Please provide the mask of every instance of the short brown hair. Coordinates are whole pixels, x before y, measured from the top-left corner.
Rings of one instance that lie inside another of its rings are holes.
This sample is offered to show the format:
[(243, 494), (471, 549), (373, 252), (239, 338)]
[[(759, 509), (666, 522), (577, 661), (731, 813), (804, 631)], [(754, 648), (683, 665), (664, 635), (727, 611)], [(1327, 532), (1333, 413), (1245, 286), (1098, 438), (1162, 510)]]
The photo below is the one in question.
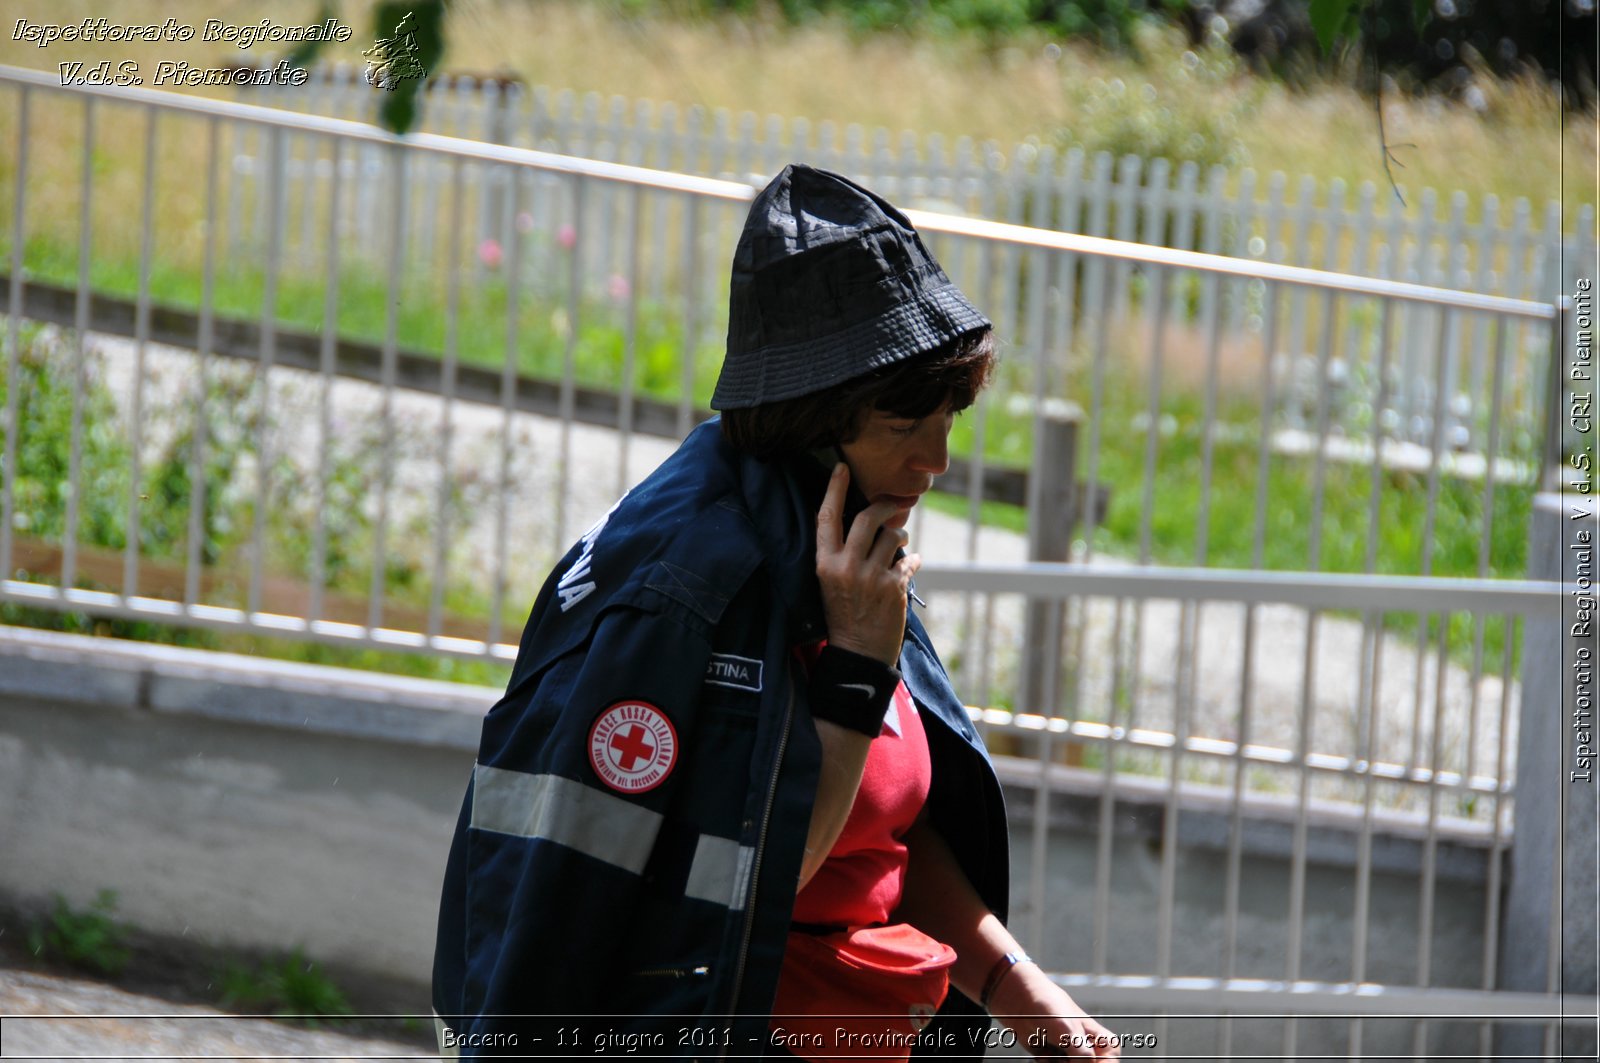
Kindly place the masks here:
[(737, 449), (764, 460), (854, 441), (865, 417), (873, 409), (910, 419), (921, 419), (948, 402), (955, 412), (969, 407), (989, 380), (995, 359), (992, 328), (985, 328), (964, 334), (932, 351), (851, 379), (820, 392), (758, 406), (723, 411), (721, 425), (724, 437)]

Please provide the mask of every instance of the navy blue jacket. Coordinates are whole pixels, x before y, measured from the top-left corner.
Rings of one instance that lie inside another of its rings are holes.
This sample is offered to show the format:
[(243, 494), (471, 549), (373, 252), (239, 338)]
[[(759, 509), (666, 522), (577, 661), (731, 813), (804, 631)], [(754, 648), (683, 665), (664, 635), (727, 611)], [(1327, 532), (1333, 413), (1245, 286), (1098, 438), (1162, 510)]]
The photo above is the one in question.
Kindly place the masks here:
[[(759, 1055), (783, 954), (818, 775), (820, 749), (793, 649), (826, 636), (815, 568), (815, 518), (827, 475), (812, 461), (760, 462), (728, 447), (715, 420), (696, 428), (678, 450), (576, 543), (547, 580), (533, 608), (506, 693), (487, 715), (444, 881), (434, 969), (434, 1004), (465, 1056), (507, 1050), (535, 1054), (592, 1053), (596, 1035), (662, 1036), (651, 1051), (710, 1057)], [(1002, 797), (992, 766), (915, 613), (910, 614), (899, 668), (925, 722), (934, 767), (927, 812), (986, 904), (1004, 919), (1008, 888), (1008, 853)], [(924, 1039), (974, 1055), (967, 1031), (988, 1025), (978, 1006), (954, 990)]]

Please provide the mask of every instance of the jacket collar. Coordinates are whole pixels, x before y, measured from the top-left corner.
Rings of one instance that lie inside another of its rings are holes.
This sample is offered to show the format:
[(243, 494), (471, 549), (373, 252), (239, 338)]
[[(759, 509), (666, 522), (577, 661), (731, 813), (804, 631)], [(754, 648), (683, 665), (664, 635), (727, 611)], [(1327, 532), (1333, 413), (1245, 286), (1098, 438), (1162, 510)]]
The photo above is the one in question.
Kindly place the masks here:
[[(800, 644), (826, 637), (825, 615), (815, 568), (816, 548), (816, 515), (828, 486), (828, 472), (807, 454), (764, 461), (736, 451), (721, 437), (720, 414), (696, 428), (687, 441), (709, 460), (724, 465), (730, 477), (738, 483), (738, 491), (758, 539), (775, 587), (784, 607), (792, 640)], [(920, 630), (914, 612), (908, 609), (908, 633)]]
[(826, 485), (826, 475), (809, 457), (763, 460), (736, 453), (743, 499), (762, 545), (774, 585), (784, 606), (792, 639), (799, 643), (826, 637), (825, 616), (815, 569), (816, 547), (816, 511), (820, 508)]

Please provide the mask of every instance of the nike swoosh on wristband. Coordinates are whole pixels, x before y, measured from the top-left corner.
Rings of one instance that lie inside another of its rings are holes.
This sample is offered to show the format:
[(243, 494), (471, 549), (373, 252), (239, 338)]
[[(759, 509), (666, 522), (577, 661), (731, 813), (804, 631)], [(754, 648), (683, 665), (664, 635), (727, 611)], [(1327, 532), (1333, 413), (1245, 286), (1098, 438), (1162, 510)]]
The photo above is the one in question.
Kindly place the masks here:
[(869, 696), (876, 694), (876, 689), (873, 685), (858, 683), (842, 683), (837, 685), (842, 689), (856, 689), (862, 691)]

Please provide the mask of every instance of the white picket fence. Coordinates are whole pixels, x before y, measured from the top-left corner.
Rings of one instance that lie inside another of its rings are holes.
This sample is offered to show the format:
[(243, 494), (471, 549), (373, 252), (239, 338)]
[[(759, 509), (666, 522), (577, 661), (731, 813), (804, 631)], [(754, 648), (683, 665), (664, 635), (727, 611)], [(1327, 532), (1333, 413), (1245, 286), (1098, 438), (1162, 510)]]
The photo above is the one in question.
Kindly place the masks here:
[[(430, 80), (423, 96), (418, 130), (686, 173), (761, 181), (792, 160), (849, 173), (898, 204), (1110, 238), (1547, 302), (1571, 288), (1561, 265), (1592, 257), (1595, 223), (1592, 207), (1564, 220), (1559, 206), (1423, 190), (1403, 209), (1387, 187), (1242, 172), (1055, 148), (1034, 140), (1013, 146), (823, 122), (578, 94), (458, 75)], [(735, 229), (718, 218), (691, 254), (675, 241), (669, 212), (659, 210), (637, 249), (620, 235), (629, 225), (620, 200), (595, 195), (578, 218), (560, 186), (509, 189), (509, 171), (481, 167), (468, 177), (478, 184), (472, 238), (480, 278), (510, 242), (513, 225), (546, 238), (527, 241), (529, 287), (566, 276), (561, 257), (582, 234), (584, 292), (603, 299), (637, 254), (646, 294), (660, 294), (670, 273), (693, 268), (702, 292), (721, 293)], [(1484, 450), (1495, 339), (1485, 316), (1450, 329), (1457, 334), (1441, 345), (1437, 315), (1424, 311), (1401, 323), (1387, 409), (1363, 409), (1361, 402), (1335, 403), (1335, 433), (1357, 441), (1368, 437), (1378, 417), (1389, 440), (1425, 445), (1435, 438), (1434, 411), (1444, 411), (1443, 439), (1459, 455)], [(1021, 348), (1062, 352), (1101, 341), (1088, 330), (1141, 313), (1149, 279), (1130, 263), (1091, 262), (1050, 278), (1048, 296), (1057, 307), (1045, 331), (1030, 336), (1024, 287), (1033, 281), (1017, 254), (962, 251), (946, 267)], [(1318, 397), (1318, 315), (1298, 296), (1275, 332), (1286, 446), (1311, 428)], [(372, 122), (382, 99), (354, 67), (320, 68), (303, 87), (252, 87), (249, 101), (279, 108)], [(1200, 285), (1171, 297), (1201, 337), (1258, 344), (1263, 330), (1260, 286), (1243, 282)], [(357, 249), (382, 247), (391, 221), (381, 150), (371, 147), (340, 163), (345, 175), (342, 232)], [(1509, 345), (1512, 438), (1539, 439), (1549, 337), (1521, 329)], [(236, 252), (247, 253), (263, 234), (265, 145), (244, 136), (235, 146), (227, 232)], [(426, 263), (444, 239), (437, 210), (448, 175), (423, 161), (409, 181), (416, 204), (408, 257)], [(290, 153), (279, 159), (291, 198), (313, 203), (329, 177), (327, 162)], [(1361, 330), (1347, 328), (1332, 370), (1335, 386), (1362, 373)], [(321, 255), (312, 211), (286, 236), (285, 252), (313, 263)], [(710, 338), (726, 317), (720, 300), (709, 302), (699, 322)]]

